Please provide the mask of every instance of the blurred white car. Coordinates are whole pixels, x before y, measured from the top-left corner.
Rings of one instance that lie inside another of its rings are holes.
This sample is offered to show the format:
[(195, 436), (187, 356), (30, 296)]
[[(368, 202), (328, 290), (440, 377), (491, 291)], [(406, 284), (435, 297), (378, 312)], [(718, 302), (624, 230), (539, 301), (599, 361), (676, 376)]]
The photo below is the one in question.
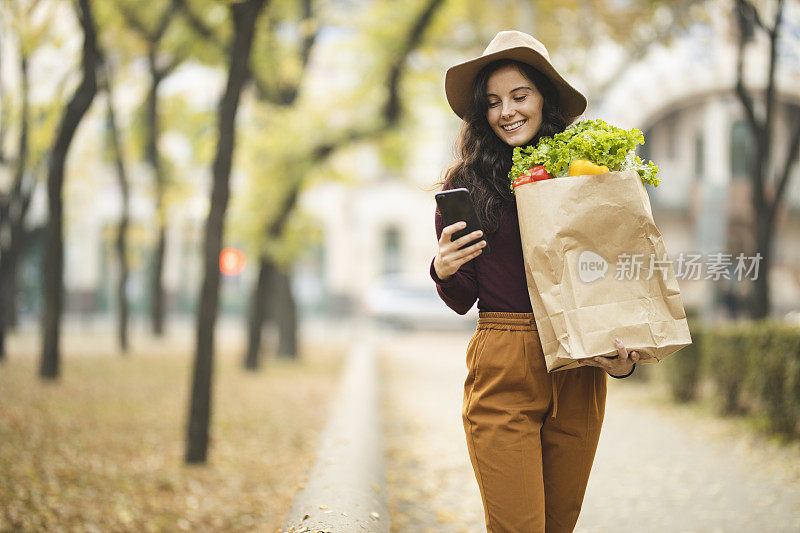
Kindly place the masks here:
[(434, 282), (430, 279), (427, 283), (421, 282), (411, 282), (399, 276), (392, 275), (378, 278), (366, 293), (363, 303), (363, 309), (366, 315), (378, 321), (398, 328), (429, 329), (451, 329), (456, 328), (475, 329), (478, 313), (475, 306), (464, 315), (460, 315), (448, 307), (438, 296)]

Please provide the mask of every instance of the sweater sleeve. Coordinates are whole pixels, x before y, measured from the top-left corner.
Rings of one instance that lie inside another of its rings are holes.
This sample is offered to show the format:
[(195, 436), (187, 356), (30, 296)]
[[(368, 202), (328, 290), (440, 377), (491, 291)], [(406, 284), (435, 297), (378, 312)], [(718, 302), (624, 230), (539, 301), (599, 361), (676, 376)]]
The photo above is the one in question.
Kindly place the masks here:
[[(433, 258), (430, 265), (430, 274), (437, 287), (437, 291), (441, 299), (452, 309), (457, 313), (462, 315), (467, 313), (472, 307), (478, 296), (477, 280), (474, 259), (462, 265), (457, 272), (445, 280), (440, 279), (436, 273)], [(444, 225), (441, 215), (437, 211), (435, 217), (435, 224), (437, 240), (440, 238)]]

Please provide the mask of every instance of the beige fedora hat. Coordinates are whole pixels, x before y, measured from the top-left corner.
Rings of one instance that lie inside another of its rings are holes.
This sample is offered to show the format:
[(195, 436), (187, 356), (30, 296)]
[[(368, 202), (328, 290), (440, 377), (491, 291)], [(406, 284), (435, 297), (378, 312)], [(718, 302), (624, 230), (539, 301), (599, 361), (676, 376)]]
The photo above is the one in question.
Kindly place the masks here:
[(455, 113), (463, 119), (470, 103), (473, 83), (480, 70), (489, 63), (501, 59), (512, 59), (531, 65), (552, 81), (559, 95), (562, 110), (569, 119), (569, 124), (583, 113), (587, 105), (586, 97), (573, 87), (559, 74), (551, 63), (547, 49), (540, 41), (525, 33), (518, 31), (501, 31), (493, 39), (486, 48), (481, 56), (452, 66), (447, 71), (445, 77), (445, 91), (448, 102)]

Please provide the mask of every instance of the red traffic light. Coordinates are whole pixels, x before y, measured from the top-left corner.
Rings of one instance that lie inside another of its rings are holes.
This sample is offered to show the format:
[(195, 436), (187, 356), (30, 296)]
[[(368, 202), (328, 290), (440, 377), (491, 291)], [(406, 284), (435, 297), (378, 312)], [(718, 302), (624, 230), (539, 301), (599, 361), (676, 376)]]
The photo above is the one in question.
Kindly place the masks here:
[(240, 274), (244, 267), (246, 261), (245, 254), (241, 251), (235, 248), (227, 247), (221, 250), (219, 262), (221, 274), (232, 276)]

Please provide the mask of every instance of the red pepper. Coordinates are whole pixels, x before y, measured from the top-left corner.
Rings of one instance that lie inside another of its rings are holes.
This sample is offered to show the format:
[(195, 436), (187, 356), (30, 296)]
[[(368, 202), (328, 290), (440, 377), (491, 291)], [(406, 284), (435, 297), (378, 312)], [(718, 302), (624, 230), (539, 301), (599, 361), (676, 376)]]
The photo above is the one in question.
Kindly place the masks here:
[(539, 181), (547, 179), (553, 179), (552, 175), (547, 171), (543, 165), (536, 165), (529, 170), (533, 181)]
[(530, 168), (513, 182), (512, 187), (515, 188), (520, 185), (533, 182), (540, 181), (547, 179), (552, 179), (552, 175), (546, 171), (544, 165), (537, 165)]
[(532, 177), (529, 173), (524, 173), (521, 175), (513, 182), (512, 187), (514, 189), (519, 186), (524, 184), (529, 183), (532, 181)]

